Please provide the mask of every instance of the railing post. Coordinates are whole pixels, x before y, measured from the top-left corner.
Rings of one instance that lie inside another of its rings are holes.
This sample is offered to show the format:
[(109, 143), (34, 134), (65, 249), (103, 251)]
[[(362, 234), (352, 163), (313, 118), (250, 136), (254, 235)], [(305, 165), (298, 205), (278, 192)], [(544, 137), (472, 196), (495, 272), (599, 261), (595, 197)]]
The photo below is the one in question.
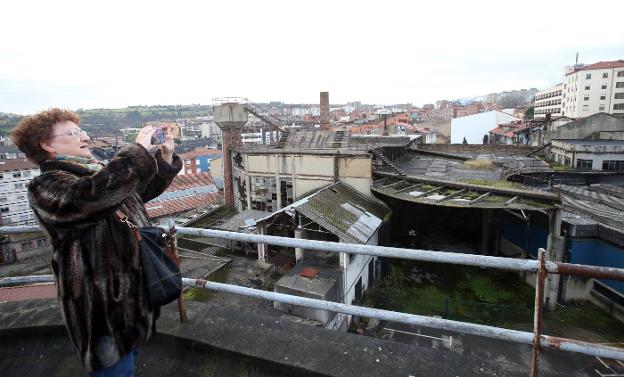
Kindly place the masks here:
[(541, 247), (538, 252), (538, 260), (539, 264), (536, 276), (535, 297), (534, 318), (534, 334), (532, 346), (531, 377), (538, 377), (538, 371), (539, 357), (541, 353), (541, 332), (543, 308), (543, 302), (545, 279), (547, 275), (545, 264), (545, 250)]

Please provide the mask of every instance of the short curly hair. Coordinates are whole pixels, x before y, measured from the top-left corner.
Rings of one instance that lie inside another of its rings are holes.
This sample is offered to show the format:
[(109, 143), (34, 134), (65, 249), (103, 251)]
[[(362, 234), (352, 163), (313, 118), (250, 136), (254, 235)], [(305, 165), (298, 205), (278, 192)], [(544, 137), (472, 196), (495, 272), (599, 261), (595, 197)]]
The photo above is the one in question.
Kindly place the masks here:
[(12, 133), (13, 140), (16, 145), (26, 156), (30, 160), (38, 164), (48, 159), (48, 152), (41, 148), (40, 143), (48, 140), (52, 137), (54, 125), (60, 122), (71, 121), (78, 125), (81, 122), (79, 116), (72, 111), (53, 108), (24, 118), (17, 124)]

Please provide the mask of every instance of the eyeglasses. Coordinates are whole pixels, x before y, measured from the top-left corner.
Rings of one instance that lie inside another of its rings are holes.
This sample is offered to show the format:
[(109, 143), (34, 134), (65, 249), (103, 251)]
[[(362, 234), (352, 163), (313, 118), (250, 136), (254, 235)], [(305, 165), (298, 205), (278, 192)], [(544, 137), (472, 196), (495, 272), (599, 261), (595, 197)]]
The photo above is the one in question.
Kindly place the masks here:
[(88, 137), (88, 135), (84, 130), (76, 129), (72, 129), (72, 130), (62, 133), (50, 136), (52, 137), (52, 138), (66, 135), (84, 137)]

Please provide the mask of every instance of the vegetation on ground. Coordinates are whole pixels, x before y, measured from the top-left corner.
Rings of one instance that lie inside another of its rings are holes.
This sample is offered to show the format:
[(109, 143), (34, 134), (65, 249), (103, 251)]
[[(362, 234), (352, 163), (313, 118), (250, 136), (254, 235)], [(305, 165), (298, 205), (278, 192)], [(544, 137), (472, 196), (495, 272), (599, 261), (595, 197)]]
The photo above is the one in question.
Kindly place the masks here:
[(460, 182), (474, 185), (487, 186), (499, 188), (517, 188), (517, 185), (512, 182), (500, 180), (478, 179), (461, 179)]
[(481, 159), (476, 159), (474, 160), (468, 160), (463, 162), (463, 166), (466, 168), (471, 169), (477, 169), (481, 170), (490, 169), (494, 166), (493, 162), (491, 160)]
[[(517, 273), (483, 268), (409, 261), (391, 260), (389, 264), (387, 276), (366, 292), (364, 299), (364, 305), (413, 314), (442, 317), (450, 319), (528, 331), (532, 331), (534, 310), (534, 289), (522, 281), (521, 275)], [(546, 334), (589, 341), (623, 342), (624, 336), (624, 324), (615, 319), (591, 303), (585, 302), (580, 306), (572, 304), (565, 307), (559, 307), (554, 311), (545, 313), (543, 331)]]

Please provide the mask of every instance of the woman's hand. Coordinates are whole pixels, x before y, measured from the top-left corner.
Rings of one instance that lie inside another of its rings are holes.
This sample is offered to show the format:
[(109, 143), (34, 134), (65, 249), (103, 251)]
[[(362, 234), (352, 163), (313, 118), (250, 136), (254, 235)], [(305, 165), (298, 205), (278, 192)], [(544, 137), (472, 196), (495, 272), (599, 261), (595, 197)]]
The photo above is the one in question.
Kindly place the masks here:
[[(164, 161), (170, 164), (172, 163), (175, 146), (173, 135), (173, 130), (168, 126), (162, 128), (164, 139), (164, 143), (159, 146), (161, 151), (161, 155)], [(147, 126), (142, 128), (137, 136), (136, 141), (138, 143), (148, 150), (149, 150), (153, 147), (152, 142), (152, 137), (156, 131), (160, 127), (156, 126)]]
[(136, 143), (142, 145), (145, 149), (149, 151), (150, 150), (152, 146), (151, 141), (153, 135), (156, 130), (156, 127), (152, 126), (144, 126), (140, 131), (136, 138)]

